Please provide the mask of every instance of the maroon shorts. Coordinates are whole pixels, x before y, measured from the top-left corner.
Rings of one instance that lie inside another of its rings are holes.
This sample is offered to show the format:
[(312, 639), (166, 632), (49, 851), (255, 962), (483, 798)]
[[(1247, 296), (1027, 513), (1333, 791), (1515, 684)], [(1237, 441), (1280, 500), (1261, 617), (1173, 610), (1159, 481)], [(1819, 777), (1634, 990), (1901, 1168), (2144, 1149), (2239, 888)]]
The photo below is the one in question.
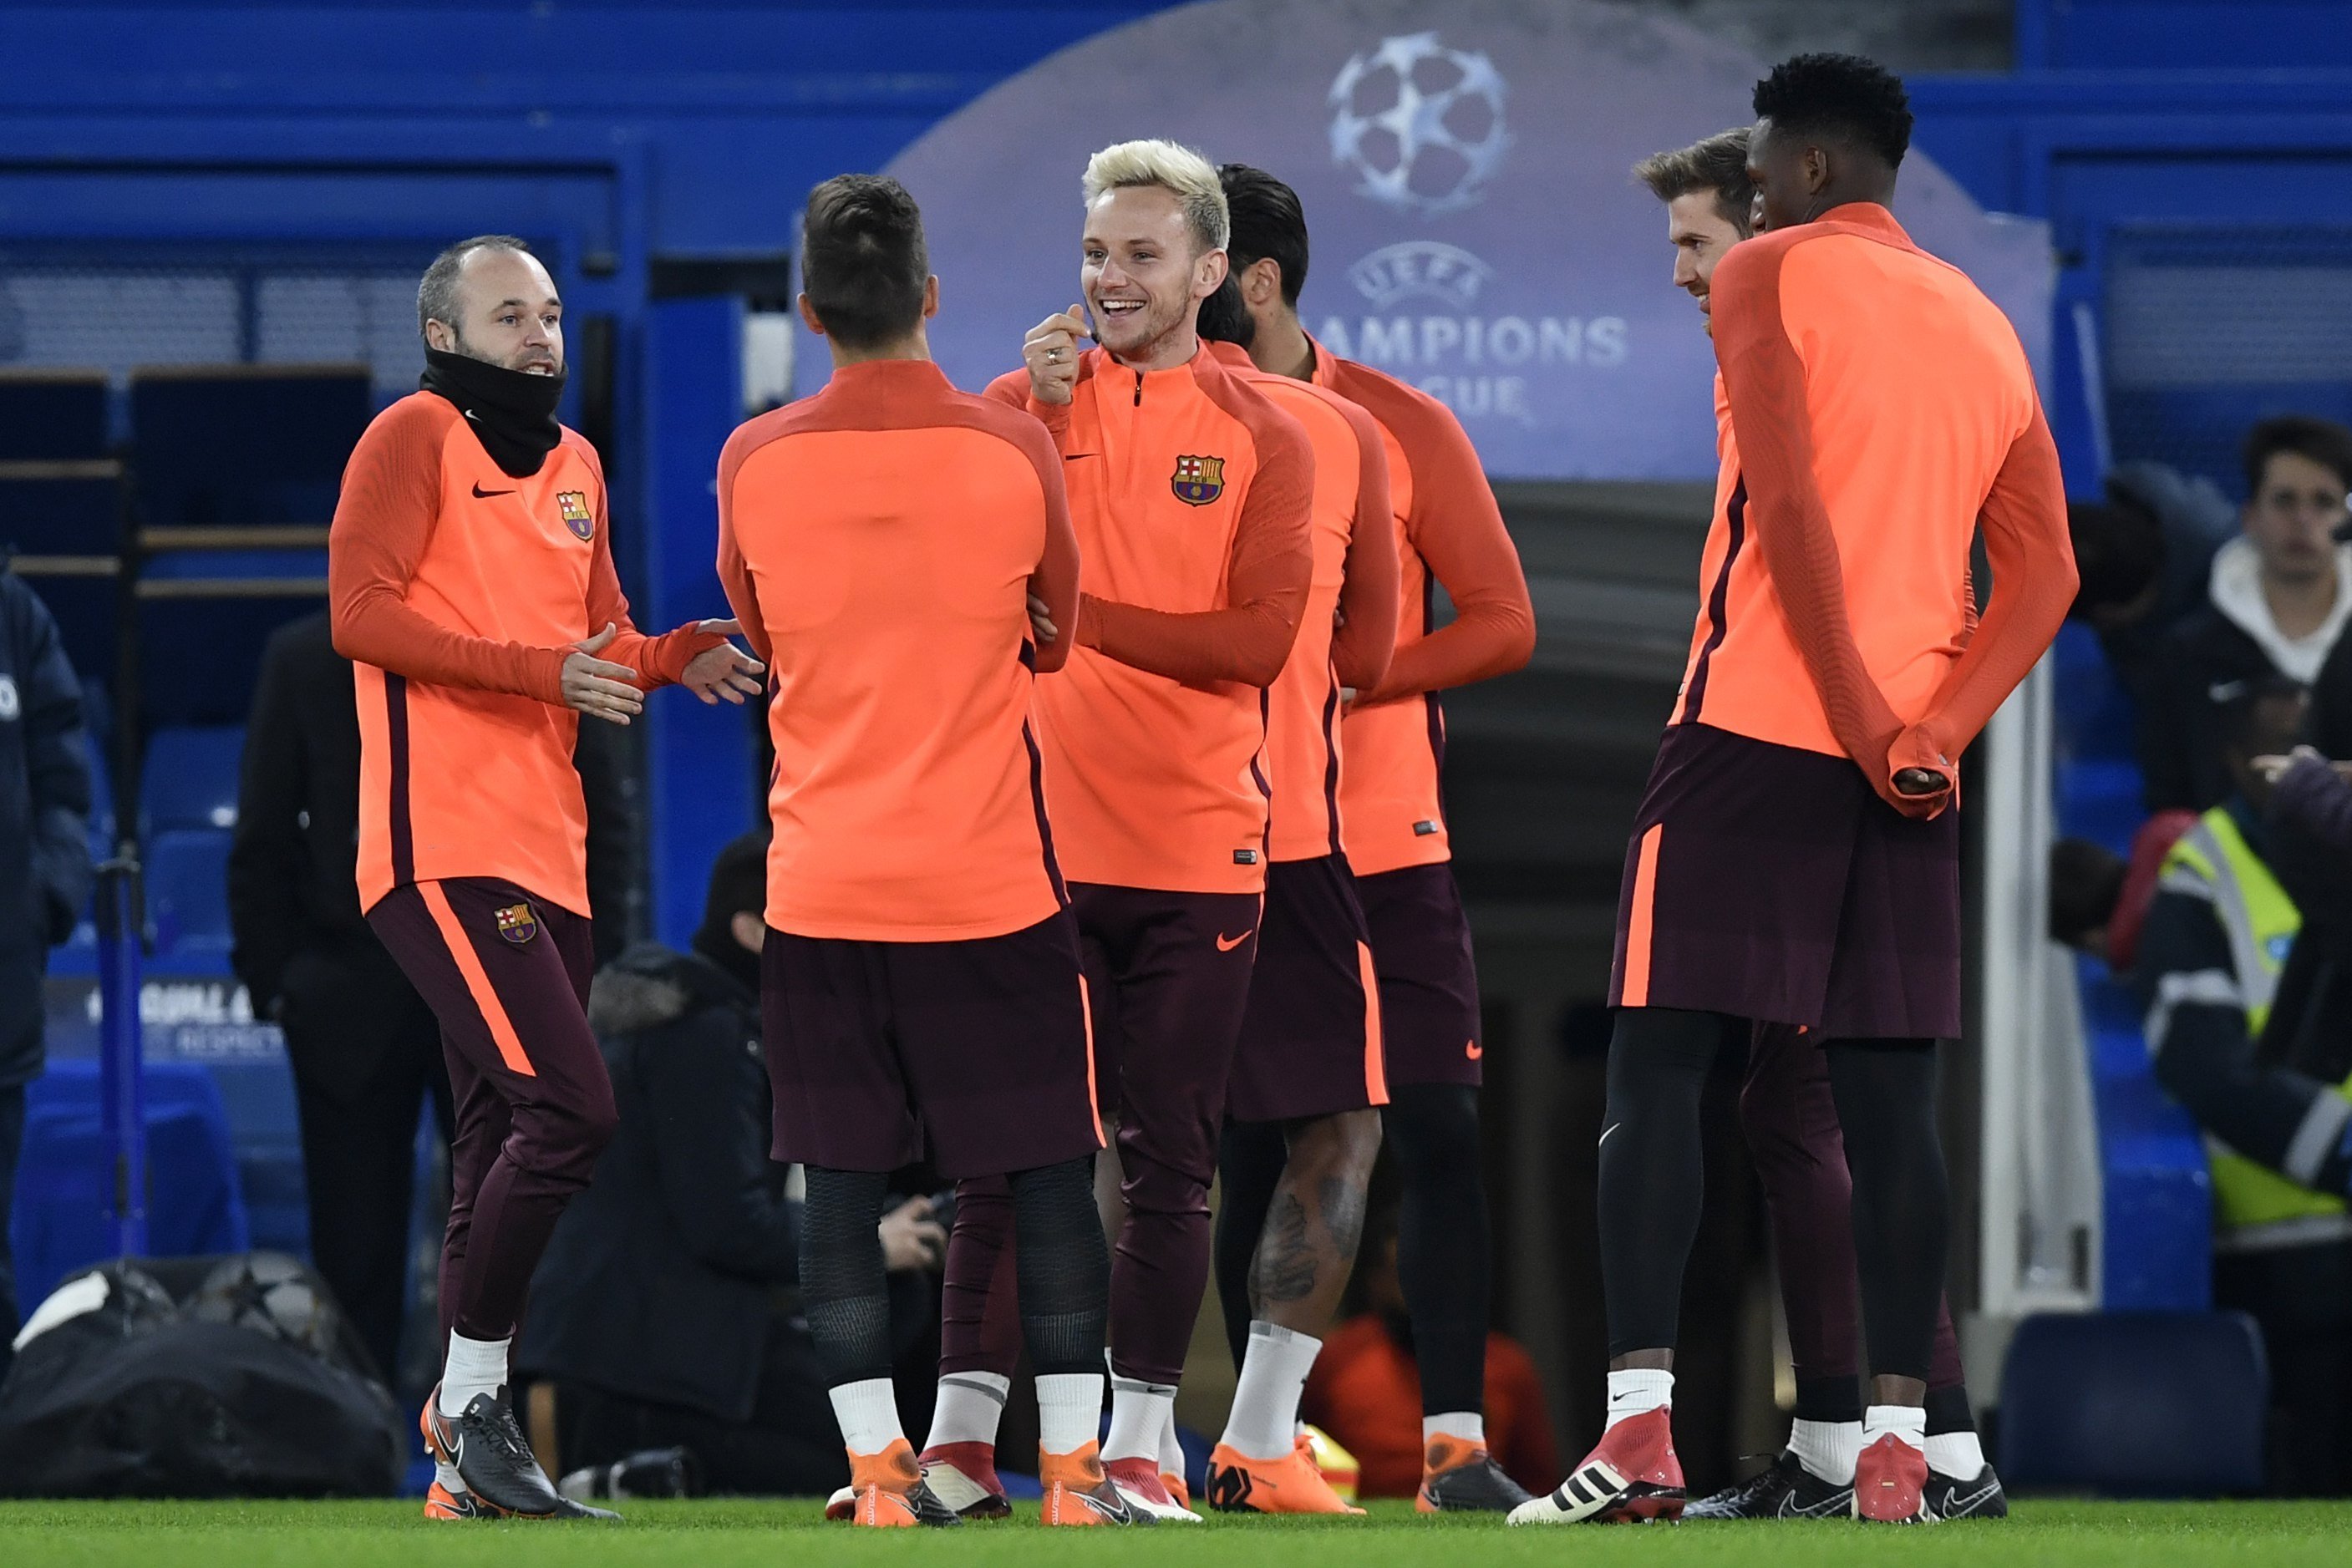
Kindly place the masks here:
[(1799, 1025), (1828, 1038), (1953, 1038), (1960, 1031), (1959, 831), (1956, 810), (1924, 822), (1906, 818), (1878, 798), (1852, 761), (1687, 722), (1666, 730), (1633, 828), (1621, 892), (1611, 1003), (1722, 1012), (1744, 1019)]
[(1240, 1122), (1279, 1122), (1329, 1115), (1387, 1103), (1381, 1010), (1369, 934), (1344, 855), (1336, 854), (1270, 864), (1255, 964), (1228, 1095), (1227, 1114)]
[(805, 937), (769, 929), (761, 955), (763, 1038), (772, 1086), (773, 1157), (848, 1171), (887, 1171), (928, 1157), (947, 1178), (1009, 1174), (1091, 1155), (1103, 1145), (1093, 1101), (1088, 1019), (1073, 925), (1065, 912), (1030, 927), (997, 937), (937, 942), (887, 942)]
[(1476, 1087), (1482, 1082), (1483, 1031), (1470, 934), (1450, 864), (1443, 862), (1356, 877), (1356, 893), (1367, 925), (1380, 990), (1387, 1082), (1392, 1087), (1417, 1084), (1457, 1084)]
[(1264, 899), (1259, 894), (1186, 893), (1072, 883), (1069, 887), (1095, 1017), (1097, 1077), (1104, 1112), (1118, 1113), (1120, 1153), (1130, 1167), (1139, 1157), (1174, 1172), (1204, 1190), (1213, 1178), (1232, 1064), (1247, 1003)]
[(593, 961), (589, 919), (501, 879), (453, 878), (397, 885), (367, 912), (367, 921), (439, 1021), (455, 1106), (450, 1201), (440, 1281), (441, 1328), (497, 1339), (511, 1333), (529, 1281), (565, 1201), (586, 1184), (617, 1118), (608, 1071), (585, 1013)]

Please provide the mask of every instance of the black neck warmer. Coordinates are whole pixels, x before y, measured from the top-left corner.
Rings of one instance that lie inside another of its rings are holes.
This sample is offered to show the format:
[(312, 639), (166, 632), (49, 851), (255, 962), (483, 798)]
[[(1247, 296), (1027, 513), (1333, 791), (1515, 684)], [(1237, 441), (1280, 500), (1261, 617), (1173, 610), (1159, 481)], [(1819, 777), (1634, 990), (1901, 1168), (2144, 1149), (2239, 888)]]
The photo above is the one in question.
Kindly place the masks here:
[(567, 379), (562, 374), (550, 376), (509, 370), (463, 354), (427, 349), (420, 387), (447, 399), (467, 415), (470, 428), (502, 471), (513, 478), (536, 475), (562, 437), (555, 412)]

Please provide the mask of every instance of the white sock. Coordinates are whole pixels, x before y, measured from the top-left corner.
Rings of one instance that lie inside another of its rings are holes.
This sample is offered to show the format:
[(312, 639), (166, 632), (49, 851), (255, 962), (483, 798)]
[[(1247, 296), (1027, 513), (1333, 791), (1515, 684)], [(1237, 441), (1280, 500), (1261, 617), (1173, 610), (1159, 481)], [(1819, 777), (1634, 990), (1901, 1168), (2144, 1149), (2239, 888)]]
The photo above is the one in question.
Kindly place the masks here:
[(880, 1453), (904, 1437), (890, 1378), (869, 1378), (835, 1386), (828, 1391), (846, 1448), (853, 1454), (867, 1456)]
[(1865, 1448), (1890, 1433), (1915, 1449), (1924, 1449), (1926, 1441), (1924, 1407), (1873, 1405), (1866, 1407), (1861, 1442)]
[(1160, 1434), (1158, 1468), (1162, 1474), (1182, 1476), (1188, 1468), (1185, 1454), (1178, 1437), (1171, 1399)]
[(508, 1355), (511, 1336), (493, 1341), (474, 1340), (451, 1331), (438, 1397), (438, 1410), (445, 1418), (459, 1416), (477, 1396), (486, 1393), (494, 1394), (508, 1382)]
[(1456, 1411), (1424, 1416), (1423, 1420), (1423, 1441), (1425, 1446), (1441, 1434), (1483, 1448), (1486, 1441), (1482, 1411)]
[(1671, 1408), (1674, 1375), (1668, 1371), (1654, 1369), (1629, 1369), (1607, 1374), (1608, 1395), (1605, 1430), (1625, 1419), (1660, 1408)]
[(975, 1442), (993, 1446), (1012, 1380), (1004, 1375), (983, 1372), (966, 1372), (942, 1375), (937, 1387), (934, 1413), (926, 1445), (935, 1447), (952, 1442)]
[(1856, 1459), (1863, 1445), (1863, 1424), (1859, 1421), (1832, 1422), (1800, 1418), (1793, 1421), (1788, 1446), (1807, 1471), (1819, 1479), (1847, 1487), (1854, 1481)]
[(1277, 1460), (1292, 1451), (1297, 1428), (1297, 1415), (1304, 1385), (1321, 1346), (1321, 1340), (1262, 1321), (1251, 1322), (1248, 1343), (1223, 1442), (1249, 1459)]
[(1112, 1415), (1109, 1433), (1101, 1455), (1104, 1459), (1142, 1458), (1158, 1464), (1163, 1429), (1172, 1430), (1172, 1411), (1177, 1387), (1116, 1376), (1112, 1380)]
[(1040, 1413), (1040, 1441), (1045, 1454), (1068, 1455), (1094, 1442), (1100, 1433), (1104, 1378), (1100, 1373), (1041, 1375), (1034, 1380)]
[(1940, 1474), (1964, 1481), (1975, 1479), (1987, 1468), (1978, 1432), (1970, 1430), (1927, 1435), (1926, 1438), (1926, 1454), (1930, 1469)]
[(470, 1490), (455, 1465), (436, 1459), (435, 1463), (436, 1481), (454, 1498), (467, 1494)]

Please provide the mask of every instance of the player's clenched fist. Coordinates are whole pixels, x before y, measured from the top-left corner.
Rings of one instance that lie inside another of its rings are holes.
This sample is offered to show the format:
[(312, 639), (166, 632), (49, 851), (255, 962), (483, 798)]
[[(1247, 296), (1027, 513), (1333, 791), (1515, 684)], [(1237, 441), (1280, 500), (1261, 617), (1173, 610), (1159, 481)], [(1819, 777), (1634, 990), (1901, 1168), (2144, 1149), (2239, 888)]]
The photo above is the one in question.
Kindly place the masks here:
[(1089, 335), (1082, 307), (1075, 304), (1066, 310), (1048, 318), (1025, 335), (1023, 356), (1031, 382), (1032, 395), (1040, 402), (1066, 405), (1073, 401), (1081, 341)]

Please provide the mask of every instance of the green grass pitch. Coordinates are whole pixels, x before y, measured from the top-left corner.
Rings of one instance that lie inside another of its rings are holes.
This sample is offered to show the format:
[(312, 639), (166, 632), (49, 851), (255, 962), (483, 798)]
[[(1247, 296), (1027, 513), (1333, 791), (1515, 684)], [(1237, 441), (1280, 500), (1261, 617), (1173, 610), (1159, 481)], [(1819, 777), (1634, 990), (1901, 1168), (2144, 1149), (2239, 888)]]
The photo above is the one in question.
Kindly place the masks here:
[(623, 1524), (426, 1524), (414, 1502), (0, 1502), (0, 1563), (11, 1568), (122, 1564), (148, 1568), (418, 1568), (421, 1563), (523, 1568), (615, 1564), (715, 1568), (929, 1563), (974, 1568), (1056, 1568), (1062, 1564), (1120, 1563), (1163, 1568), (1265, 1563), (1286, 1568), (1417, 1568), (1429, 1563), (1822, 1565), (1948, 1564), (2010, 1567), (2230, 1563), (2241, 1568), (2352, 1563), (2352, 1503), (2021, 1503), (2011, 1521), (1895, 1530), (1834, 1522), (1508, 1530), (1490, 1518), (1419, 1518), (1404, 1504), (1376, 1504), (1369, 1520), (1295, 1521), (1214, 1518), (1193, 1529), (1048, 1533), (1022, 1520), (950, 1531), (861, 1532), (823, 1522), (814, 1503), (733, 1501), (630, 1503)]

